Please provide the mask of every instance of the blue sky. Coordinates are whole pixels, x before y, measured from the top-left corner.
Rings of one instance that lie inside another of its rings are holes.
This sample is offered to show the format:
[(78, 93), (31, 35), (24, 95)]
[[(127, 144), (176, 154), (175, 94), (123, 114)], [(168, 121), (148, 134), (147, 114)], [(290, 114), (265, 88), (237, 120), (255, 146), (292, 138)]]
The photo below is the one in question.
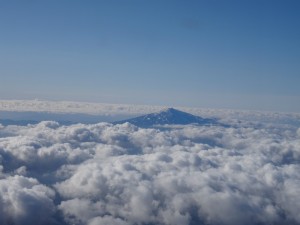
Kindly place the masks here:
[(118, 103), (149, 104), (222, 108), (233, 108), (300, 112), (300, 4), (299, 0), (289, 1), (263, 0), (235, 1), (213, 0), (209, 1), (145, 0), (112, 0), (106, 1), (50, 0), (40, 1), (36, 0), (18, 1), (2, 0), (0, 4), (0, 99), (31, 99), (35, 98), (55, 100), (69, 100)]

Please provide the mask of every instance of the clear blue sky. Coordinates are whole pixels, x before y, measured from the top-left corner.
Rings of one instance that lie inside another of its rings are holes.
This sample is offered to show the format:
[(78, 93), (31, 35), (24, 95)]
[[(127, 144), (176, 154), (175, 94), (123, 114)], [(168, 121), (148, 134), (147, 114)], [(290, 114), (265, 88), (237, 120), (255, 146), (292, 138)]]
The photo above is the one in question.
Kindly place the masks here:
[(232, 108), (285, 111), (300, 111), (300, 0), (238, 0), (234, 1), (226, 0), (187, 1), (167, 0), (80, 0), (0, 0), (0, 99), (35, 99), (72, 100), (117, 103), (152, 104), (223, 108)]

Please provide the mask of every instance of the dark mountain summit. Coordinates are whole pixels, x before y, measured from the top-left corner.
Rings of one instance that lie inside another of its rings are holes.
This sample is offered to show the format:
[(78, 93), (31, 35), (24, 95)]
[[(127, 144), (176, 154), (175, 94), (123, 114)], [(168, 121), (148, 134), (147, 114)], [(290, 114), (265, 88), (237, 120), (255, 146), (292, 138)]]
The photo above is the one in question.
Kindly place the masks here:
[(180, 125), (192, 124), (205, 125), (215, 125), (220, 124), (214, 119), (210, 119), (204, 118), (197, 116), (181, 111), (177, 110), (173, 108), (168, 108), (168, 109), (161, 111), (157, 113), (153, 113), (126, 120), (115, 122), (115, 124), (118, 124), (128, 122), (137, 126), (142, 127), (150, 127), (156, 125), (168, 125), (166, 124), (173, 125), (177, 124)]

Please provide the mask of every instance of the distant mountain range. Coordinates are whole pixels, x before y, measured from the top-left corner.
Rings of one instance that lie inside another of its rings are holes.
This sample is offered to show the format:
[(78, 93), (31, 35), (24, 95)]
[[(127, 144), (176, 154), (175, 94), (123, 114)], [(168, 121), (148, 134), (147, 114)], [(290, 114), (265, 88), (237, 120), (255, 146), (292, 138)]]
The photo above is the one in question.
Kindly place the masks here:
[[(225, 126), (216, 119), (208, 118), (204, 118), (197, 116), (172, 108), (169, 108), (156, 113), (152, 113), (137, 117), (129, 119), (113, 122), (113, 124), (120, 124), (128, 122), (139, 127), (151, 127), (161, 125), (185, 125), (189, 124), (204, 125), (208, 126), (211, 125), (220, 125)], [(3, 126), (10, 125), (19, 125), (24, 126), (30, 124), (36, 124), (44, 120), (54, 120), (58, 122), (63, 125), (69, 125), (80, 122), (83, 123), (93, 123), (102, 122), (101, 119), (103, 118), (91, 118), (94, 120), (88, 121), (80, 120), (71, 122), (66, 120), (57, 120), (57, 118), (50, 115), (44, 115), (40, 116), (41, 118), (37, 117), (36, 116), (37, 120), (22, 119), (18, 118), (12, 119), (0, 119), (0, 124), (5, 125)], [(61, 116), (61, 119), (68, 119), (66, 118), (72, 119), (72, 114), (70, 118), (66, 115), (63, 115), (64, 117)]]
[(188, 124), (207, 125), (221, 125), (216, 119), (204, 118), (197, 116), (172, 108), (168, 108), (168, 109), (161, 111), (157, 113), (153, 113), (145, 115), (130, 119), (115, 122), (114, 124), (119, 124), (127, 122), (140, 127), (149, 127), (157, 125), (184, 125)]

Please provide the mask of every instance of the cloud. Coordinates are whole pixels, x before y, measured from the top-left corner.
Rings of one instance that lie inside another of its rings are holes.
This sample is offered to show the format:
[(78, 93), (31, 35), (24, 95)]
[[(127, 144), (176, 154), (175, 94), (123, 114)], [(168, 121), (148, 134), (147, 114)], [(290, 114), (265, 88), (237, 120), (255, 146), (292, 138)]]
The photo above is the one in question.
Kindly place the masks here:
[[(51, 120), (56, 120), (68, 122), (81, 122), (94, 123), (100, 121), (115, 121), (125, 119), (139, 115), (142, 115), (159, 111), (167, 107), (161, 106), (140, 105), (120, 104), (90, 103), (86, 102), (62, 101), (29, 100), (28, 100), (0, 100), (0, 113), (1, 119), (11, 119), (20, 120), (26, 123), (26, 120), (32, 121)], [(254, 111), (222, 109), (191, 108), (183, 107), (175, 107), (178, 109), (206, 118), (216, 117), (223, 120), (223, 122), (241, 122), (241, 120), (261, 122), (265, 122), (287, 124), (292, 124), (300, 126), (300, 113), (280, 113), (276, 112)]]
[(1, 224), (41, 224), (54, 223), (55, 221), (53, 217), (56, 209), (53, 201), (55, 193), (52, 189), (41, 184), (35, 179), (16, 175), (6, 177), (0, 180), (0, 207), (0, 220)]
[(182, 225), (205, 224), (219, 225), (252, 224), (299, 224), (300, 198), (299, 188), (300, 182), (300, 150), (299, 127), (291, 124), (274, 124), (258, 122), (232, 121), (231, 127), (205, 126), (171, 126), (154, 129), (142, 129), (127, 123), (118, 125), (103, 123), (87, 125), (81, 124), (63, 126), (56, 122), (45, 121), (36, 125), (20, 126), (0, 126), (0, 224), (125, 224), (178, 224)]
[(95, 103), (84, 102), (64, 101), (56, 101), (34, 100), (0, 100), (0, 111), (21, 112), (40, 112), (63, 113), (75, 113), (80, 114), (101, 115), (105, 116), (112, 115), (118, 115), (120, 114), (131, 115), (143, 114), (160, 110), (164, 107), (160, 106), (139, 105), (119, 104)]

